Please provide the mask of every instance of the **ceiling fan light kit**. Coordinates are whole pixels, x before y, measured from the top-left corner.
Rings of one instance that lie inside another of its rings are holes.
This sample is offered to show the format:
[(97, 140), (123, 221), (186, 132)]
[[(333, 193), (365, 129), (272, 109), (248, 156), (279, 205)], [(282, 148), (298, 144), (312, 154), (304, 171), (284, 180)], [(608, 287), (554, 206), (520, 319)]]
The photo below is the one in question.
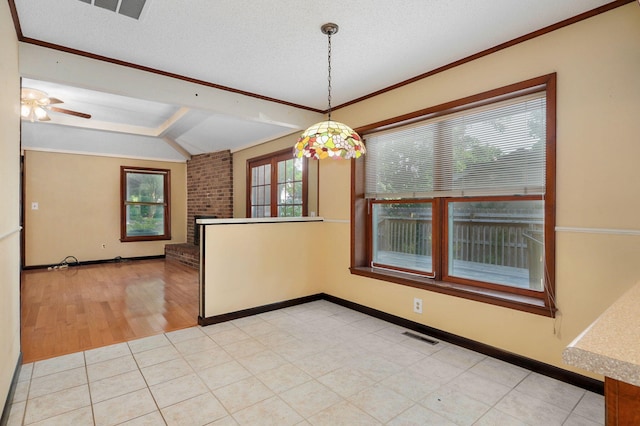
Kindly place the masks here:
[(300, 158), (304, 157), (318, 159), (330, 158), (337, 159), (345, 159), (358, 158), (367, 152), (360, 136), (355, 131), (345, 124), (331, 120), (331, 36), (337, 33), (339, 28), (337, 24), (332, 23), (328, 23), (321, 26), (321, 32), (328, 36), (328, 120), (314, 124), (305, 131), (302, 134), (294, 146), (294, 157)]
[(40, 90), (29, 88), (21, 88), (21, 117), (32, 122), (37, 121), (52, 121), (47, 112), (48, 111), (52, 111), (60, 113), (67, 114), (87, 119), (91, 118), (91, 115), (62, 108), (51, 106), (55, 104), (60, 104), (64, 102), (57, 98), (50, 97), (44, 92)]
[(52, 103), (59, 103), (58, 100), (49, 98), (46, 93), (35, 89), (27, 88), (23, 88), (21, 91), (21, 117), (32, 122), (37, 121), (49, 121), (50, 119), (44, 108)]

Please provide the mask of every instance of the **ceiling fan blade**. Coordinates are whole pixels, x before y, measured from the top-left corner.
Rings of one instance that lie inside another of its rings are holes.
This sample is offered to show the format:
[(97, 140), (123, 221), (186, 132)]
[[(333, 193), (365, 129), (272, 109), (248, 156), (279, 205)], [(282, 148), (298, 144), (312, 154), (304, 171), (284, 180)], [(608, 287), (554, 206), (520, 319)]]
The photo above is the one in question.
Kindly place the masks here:
[(48, 104), (56, 104), (63, 103), (63, 101), (57, 98), (51, 97), (49, 97), (48, 100), (49, 100)]
[(57, 107), (50, 106), (48, 109), (54, 112), (62, 113), (71, 115), (82, 118), (89, 119), (90, 119), (92, 115), (84, 113), (71, 110)]

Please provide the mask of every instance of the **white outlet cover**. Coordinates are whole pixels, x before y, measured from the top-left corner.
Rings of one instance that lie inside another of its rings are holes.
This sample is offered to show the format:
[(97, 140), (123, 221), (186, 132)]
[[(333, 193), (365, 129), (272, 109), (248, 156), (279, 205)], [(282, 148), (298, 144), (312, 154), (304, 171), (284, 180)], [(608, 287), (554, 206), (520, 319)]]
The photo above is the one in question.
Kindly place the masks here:
[(413, 303), (415, 313), (422, 313), (422, 299), (418, 298), (414, 298), (414, 305)]
[(38, 210), (39, 208), (39, 203), (37, 202), (32, 202), (31, 207), (32, 210)]

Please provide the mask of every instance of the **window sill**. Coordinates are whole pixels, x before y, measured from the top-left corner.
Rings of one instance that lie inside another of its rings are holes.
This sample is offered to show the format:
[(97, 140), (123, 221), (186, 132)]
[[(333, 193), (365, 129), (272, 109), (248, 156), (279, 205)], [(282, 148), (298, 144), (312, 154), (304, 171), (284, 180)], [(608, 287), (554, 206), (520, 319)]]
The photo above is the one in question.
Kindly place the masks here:
[(555, 317), (556, 309), (545, 305), (543, 300), (537, 298), (475, 287), (461, 284), (445, 282), (406, 273), (369, 267), (354, 267), (350, 268), (352, 274), (422, 289), (490, 304), (509, 308), (547, 317)]
[(159, 235), (161, 236), (133, 236), (125, 237), (120, 239), (120, 242), (135, 242), (152, 241), (171, 240), (171, 236)]

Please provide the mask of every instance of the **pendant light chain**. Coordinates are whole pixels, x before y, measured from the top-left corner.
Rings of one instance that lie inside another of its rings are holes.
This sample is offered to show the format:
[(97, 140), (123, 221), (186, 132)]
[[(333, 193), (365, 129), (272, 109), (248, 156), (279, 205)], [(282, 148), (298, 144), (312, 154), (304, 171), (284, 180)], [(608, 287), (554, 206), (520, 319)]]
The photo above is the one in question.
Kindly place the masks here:
[(342, 123), (331, 121), (331, 114), (332, 110), (331, 101), (332, 82), (331, 77), (332, 36), (338, 32), (338, 25), (334, 23), (326, 23), (320, 28), (322, 33), (328, 36), (328, 98), (327, 120), (314, 124), (304, 131), (294, 146), (293, 154), (295, 158), (306, 158), (323, 159), (328, 158), (349, 160), (358, 158), (366, 153), (366, 149), (359, 135), (350, 127)]
[(332, 29), (327, 33), (328, 37), (328, 121), (331, 121), (331, 109), (332, 111), (331, 102), (331, 47), (331, 37), (333, 33)]

